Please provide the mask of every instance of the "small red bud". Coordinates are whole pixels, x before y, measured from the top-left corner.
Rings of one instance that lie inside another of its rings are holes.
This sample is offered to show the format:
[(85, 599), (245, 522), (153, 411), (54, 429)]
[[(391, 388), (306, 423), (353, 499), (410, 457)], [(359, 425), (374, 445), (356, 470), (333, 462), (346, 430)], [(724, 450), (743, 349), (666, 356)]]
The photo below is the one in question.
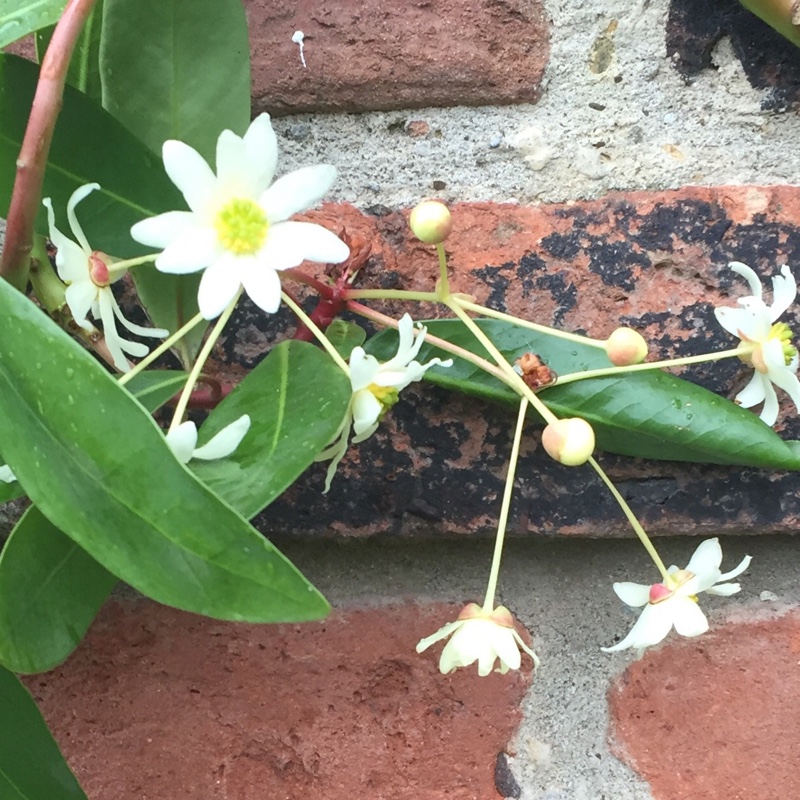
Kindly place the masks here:
[(105, 287), (109, 285), (110, 281), (108, 266), (96, 250), (89, 257), (89, 272), (92, 282), (99, 287)]

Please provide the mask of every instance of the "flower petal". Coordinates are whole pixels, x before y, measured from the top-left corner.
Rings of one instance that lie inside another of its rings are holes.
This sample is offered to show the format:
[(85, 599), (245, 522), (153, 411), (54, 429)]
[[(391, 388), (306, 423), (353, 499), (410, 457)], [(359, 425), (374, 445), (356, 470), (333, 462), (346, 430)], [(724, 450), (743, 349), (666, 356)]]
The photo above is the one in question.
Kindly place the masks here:
[(195, 149), (180, 141), (168, 140), (163, 143), (162, 153), (165, 170), (172, 181), (182, 193), (190, 209), (201, 217), (203, 222), (207, 221), (210, 214), (217, 184), (214, 174), (206, 161)]
[(761, 375), (763, 389), (765, 397), (763, 408), (759, 416), (762, 421), (769, 426), (774, 425), (778, 417), (779, 407), (778, 399), (772, 384), (767, 376)]
[(671, 629), (673, 620), (672, 609), (674, 597), (654, 605), (649, 604), (645, 607), (628, 635), (619, 643), (611, 647), (601, 649), (605, 652), (615, 652), (633, 647), (640, 648), (648, 647), (656, 644), (664, 639)]
[(238, 258), (228, 253), (223, 253), (206, 269), (202, 276), (198, 292), (198, 304), (200, 311), (205, 319), (209, 320), (217, 318), (233, 300), (241, 286), (238, 267)]
[(98, 295), (98, 287), (89, 280), (83, 280), (72, 283), (68, 286), (65, 293), (65, 300), (76, 323), (85, 330), (91, 331), (95, 329), (88, 321), (87, 316)]
[(516, 670), (520, 668), (521, 664), (521, 654), (513, 635), (513, 629), (505, 628), (495, 625), (495, 628), (492, 639), (492, 647), (503, 664), (509, 669)]
[(745, 278), (749, 285), (753, 296), (760, 298), (762, 295), (762, 284), (756, 272), (747, 265), (741, 262), (734, 261), (729, 263), (728, 267), (733, 271)]
[(116, 329), (112, 304), (111, 289), (100, 290), (97, 297), (105, 341), (113, 360), (114, 366), (122, 372), (130, 371), (131, 367), (123, 352), (122, 340)]
[(367, 388), (370, 384), (374, 383), (381, 366), (375, 357), (370, 354), (367, 354), (361, 346), (355, 346), (351, 352), (349, 361), (351, 385), (354, 393)]
[(56, 264), (59, 276), (62, 280), (68, 283), (87, 280), (89, 275), (88, 253), (58, 230), (55, 224), (54, 212), (50, 198), (44, 198), (43, 203), (47, 209), (49, 232), (49, 238), (57, 249)]
[(183, 464), (188, 463), (192, 457), (197, 440), (198, 433), (195, 423), (190, 421), (186, 421), (171, 430), (166, 435), (166, 442), (178, 461)]
[(260, 196), (259, 203), (264, 210), (270, 223), (276, 223), (286, 220), (293, 215), (316, 205), (329, 190), (335, 181), (337, 174), (335, 167), (328, 165), (316, 165), (302, 168), (281, 177)]
[(745, 308), (737, 308), (723, 307), (714, 309), (715, 317), (724, 329), (738, 338), (756, 342), (764, 341), (769, 335), (771, 324), (768, 308), (761, 301), (757, 301)]
[(0, 468), (0, 481), (7, 483), (11, 483), (17, 480), (16, 476), (8, 465), (2, 465)]
[(640, 607), (646, 605), (649, 599), (650, 586), (631, 582), (614, 582), (613, 589), (622, 602), (631, 607)]
[(216, 161), (217, 191), (224, 197), (249, 197), (253, 199), (258, 196), (255, 190), (254, 174), (251, 165), (248, 161), (248, 153), (243, 139), (230, 130), (224, 130), (219, 135), (216, 147)]
[(677, 632), (681, 635), (687, 637), (694, 637), (706, 632), (709, 627), (708, 620), (696, 601), (689, 598), (675, 597), (672, 604), (673, 623)]
[(251, 423), (249, 414), (244, 414), (236, 420), (223, 428), (204, 445), (194, 450), (192, 458), (204, 460), (213, 460), (223, 458), (232, 454), (237, 448), (248, 431)]
[(712, 595), (725, 596), (730, 596), (739, 592), (741, 588), (740, 583), (725, 583), (721, 584), (718, 584), (708, 588), (705, 593)]
[(765, 384), (769, 385), (768, 377), (757, 371), (756, 371), (745, 388), (736, 395), (735, 401), (745, 408), (750, 408), (764, 401), (765, 397)]
[(535, 668), (538, 668), (540, 664), (540, 659), (533, 650), (524, 641), (516, 630), (514, 630), (513, 635), (519, 647), (530, 656), (533, 660)]
[(353, 429), (356, 435), (360, 434), (370, 427), (376, 424), (382, 410), (382, 405), (369, 389), (365, 389), (354, 393), (352, 404), (353, 412)]
[(133, 239), (141, 244), (162, 249), (167, 247), (188, 230), (199, 228), (196, 216), (192, 212), (184, 211), (172, 211), (139, 221), (132, 226), (130, 234)]
[(777, 339), (770, 339), (762, 348), (762, 353), (767, 369), (767, 376), (772, 382), (787, 393), (793, 401), (800, 413), (800, 382), (794, 372), (786, 365), (781, 342)]
[(96, 183), (91, 183), (80, 187), (73, 192), (67, 204), (67, 215), (71, 230), (76, 240), (86, 254), (91, 253), (91, 248), (80, 224), (77, 219), (75, 211), (76, 206), (80, 202), (93, 191), (100, 189), (100, 185)]
[(721, 581), (727, 581), (743, 573), (749, 566), (752, 560), (751, 556), (747, 555), (742, 560), (737, 567), (727, 573), (721, 574), (718, 580)]
[(432, 635), (419, 641), (415, 648), (417, 653), (421, 653), (435, 643), (449, 636), (456, 630), (465, 624), (465, 620), (458, 620), (447, 624), (442, 627)]
[(322, 263), (341, 263), (349, 257), (350, 251), (346, 244), (334, 234), (322, 226), (311, 223), (289, 221), (275, 224), (270, 226), (265, 242), (258, 255), (259, 260), (268, 264), (272, 269), (281, 270), (294, 267), (306, 260)]
[(165, 337), (170, 333), (166, 329), (146, 327), (138, 325), (129, 321), (124, 317), (118, 304), (112, 294), (112, 308), (117, 319), (126, 329), (135, 334), (142, 336), (156, 338), (161, 338)]
[[(696, 576), (701, 587), (708, 579), (711, 586), (719, 578), (719, 568), (722, 561), (722, 550), (717, 537), (710, 539), (704, 540), (696, 549), (685, 569)], [(709, 580), (713, 574), (714, 580)], [(705, 589), (699, 587), (699, 592)]]
[(218, 240), (216, 232), (213, 228), (193, 226), (184, 228), (170, 243), (156, 259), (155, 268), (162, 272), (180, 274), (196, 272), (210, 265), (224, 252)]
[(277, 140), (268, 113), (262, 113), (252, 121), (244, 137), (244, 143), (246, 148), (248, 161), (253, 177), (256, 197), (260, 195), (270, 184), (274, 175), (278, 156)]
[(788, 266), (784, 265), (781, 269), (781, 275), (772, 277), (773, 291), (773, 301), (770, 307), (771, 317), (772, 322), (775, 322), (795, 301), (797, 294), (797, 286), (796, 281), (791, 271)]
[(252, 262), (247, 262), (240, 270), (240, 277), (245, 290), (252, 302), (266, 312), (272, 314), (278, 311), (280, 306), (282, 289), (280, 277), (274, 269), (266, 267), (253, 258)]

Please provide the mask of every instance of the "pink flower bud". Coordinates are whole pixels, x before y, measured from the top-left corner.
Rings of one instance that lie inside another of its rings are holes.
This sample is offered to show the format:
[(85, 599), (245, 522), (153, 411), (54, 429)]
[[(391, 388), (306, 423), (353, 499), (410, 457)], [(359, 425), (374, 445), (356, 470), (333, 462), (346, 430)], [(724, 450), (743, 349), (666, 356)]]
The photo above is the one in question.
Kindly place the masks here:
[(93, 251), (89, 257), (89, 272), (92, 282), (97, 286), (103, 288), (109, 285), (110, 281), (110, 277), (108, 267), (98, 251)]
[(585, 463), (593, 453), (595, 442), (594, 432), (590, 424), (581, 418), (571, 418), (556, 421), (547, 425), (542, 433), (542, 442), (545, 449), (550, 456), (561, 463), (570, 466), (576, 466)]
[(411, 212), (409, 224), (414, 234), (420, 241), (430, 244), (438, 244), (444, 242), (452, 229), (452, 219), (448, 209), (441, 201), (426, 201), (417, 205)]
[(609, 359), (615, 366), (627, 366), (643, 362), (648, 352), (648, 345), (642, 336), (636, 331), (630, 328), (620, 327), (611, 334), (606, 342), (606, 351)]

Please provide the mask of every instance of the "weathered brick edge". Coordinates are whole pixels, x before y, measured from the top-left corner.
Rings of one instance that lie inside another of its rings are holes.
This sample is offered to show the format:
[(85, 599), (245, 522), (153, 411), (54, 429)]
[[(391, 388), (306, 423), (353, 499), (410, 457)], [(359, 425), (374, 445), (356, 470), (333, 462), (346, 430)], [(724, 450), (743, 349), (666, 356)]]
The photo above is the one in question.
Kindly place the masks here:
[[(448, 243), (454, 290), (473, 293), (482, 303), (602, 338), (621, 322), (639, 327), (661, 354), (683, 355), (730, 346), (732, 341), (713, 320), (713, 305), (732, 302), (746, 287), (724, 267), (730, 259), (741, 259), (768, 276), (782, 263), (797, 264), (800, 247), (800, 189), (785, 186), (690, 188), (675, 191), (614, 194), (596, 201), (531, 207), (490, 204), (462, 204), (454, 207), (455, 229)], [(265, 533), (308, 535), (433, 534), (491, 534), (496, 523), (513, 421), (511, 411), (424, 385), (409, 388), (374, 437), (349, 452), (328, 496), (321, 495), (325, 468), (316, 466), (256, 520)], [(652, 533), (691, 534), (796, 530), (800, 510), (800, 474), (602, 457), (601, 461)], [(629, 530), (615, 502), (588, 468), (569, 469), (553, 463), (541, 450), (536, 433), (526, 436), (509, 528), (512, 535), (628, 536)], [(362, 285), (430, 289), (437, 271), (432, 250), (409, 237), (405, 214), (377, 206), (363, 214), (349, 206), (328, 205), (309, 216), (337, 230), (343, 227), (373, 241), (373, 254), (363, 272)], [(226, 372), (235, 374), (258, 363), (270, 343), (290, 335), (293, 322), (285, 311), (270, 319), (246, 303), (237, 312), (218, 351)], [(709, 368), (686, 369), (684, 375), (728, 396), (748, 376), (746, 366), (730, 360)], [(800, 438), (800, 420), (786, 407), (782, 433), (788, 438)], [(436, 315), (438, 309), (422, 308), (416, 317)], [(391, 312), (402, 313), (400, 304), (385, 304)], [(797, 318), (790, 310), (787, 320), (796, 326)]]

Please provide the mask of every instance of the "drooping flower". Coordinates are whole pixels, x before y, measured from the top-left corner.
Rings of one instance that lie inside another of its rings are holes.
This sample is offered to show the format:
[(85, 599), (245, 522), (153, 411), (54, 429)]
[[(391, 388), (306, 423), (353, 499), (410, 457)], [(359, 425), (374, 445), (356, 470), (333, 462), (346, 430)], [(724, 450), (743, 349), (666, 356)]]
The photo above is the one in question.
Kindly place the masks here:
[(267, 113), (253, 120), (243, 138), (226, 129), (219, 136), (216, 149), (216, 176), (202, 156), (183, 142), (168, 139), (163, 146), (163, 162), (170, 179), (182, 192), (190, 211), (171, 211), (136, 223), (130, 232), (134, 239), (143, 244), (162, 249), (154, 264), (161, 272), (181, 274), (204, 270), (199, 287), (198, 305), (205, 319), (217, 318), (243, 287), (253, 302), (269, 314), (277, 311), (281, 300), (281, 283), (277, 272), (297, 266), (304, 260), (337, 264), (349, 257), (349, 248), (335, 235), (320, 225), (288, 220), (291, 216), (316, 204), (330, 188), (337, 176), (334, 166), (325, 165), (302, 168), (272, 182), (277, 160), (277, 141)]
[(11, 483), (17, 480), (16, 476), (8, 465), (2, 465), (0, 468), (0, 481), (7, 483)]
[(539, 666), (539, 659), (533, 650), (527, 646), (515, 629), (513, 618), (507, 608), (500, 606), (488, 613), (475, 603), (469, 603), (460, 613), (457, 621), (449, 623), (430, 636), (421, 640), (415, 648), (419, 654), (438, 641), (450, 637), (440, 656), (439, 669), (442, 674), (448, 674), (461, 667), (467, 667), (477, 661), (479, 676), (484, 677), (493, 671), (496, 660), (501, 661), (498, 670), (503, 675), (511, 669), (519, 669), (521, 662), (520, 648), (532, 658), (535, 666)]
[(214, 460), (226, 457), (233, 453), (239, 445), (249, 429), (251, 422), (249, 415), (245, 414), (223, 428), (216, 434), (203, 446), (196, 448), (198, 433), (195, 423), (190, 421), (185, 421), (166, 434), (166, 442), (179, 462), (186, 465), (191, 459), (208, 460)]
[(145, 344), (124, 340), (117, 331), (116, 320), (132, 333), (145, 337), (162, 338), (168, 334), (167, 330), (155, 328), (146, 328), (130, 322), (124, 318), (111, 289), (111, 284), (124, 276), (125, 270), (113, 271), (114, 259), (98, 251), (92, 250), (75, 213), (76, 205), (93, 191), (101, 187), (94, 182), (78, 188), (71, 196), (67, 205), (67, 216), (76, 244), (56, 228), (53, 206), (50, 198), (44, 198), (43, 203), (47, 209), (50, 239), (57, 249), (56, 266), (60, 278), (67, 284), (65, 299), (77, 325), (88, 331), (95, 330), (86, 318), (90, 312), (94, 318), (102, 321), (105, 340), (116, 368), (124, 372), (131, 369), (125, 353), (138, 357), (146, 356), (150, 349)]
[(760, 417), (767, 425), (774, 425), (778, 415), (778, 400), (773, 384), (787, 392), (800, 412), (800, 382), (797, 377), (798, 351), (791, 343), (793, 333), (787, 324), (776, 322), (795, 300), (797, 292), (797, 284), (789, 268), (784, 265), (781, 269), (781, 275), (772, 277), (773, 292), (772, 303), (768, 306), (762, 298), (762, 285), (754, 271), (742, 262), (730, 262), (729, 267), (747, 280), (753, 295), (738, 299), (741, 308), (715, 308), (715, 316), (724, 329), (745, 342), (757, 345), (753, 352), (741, 359), (754, 367), (755, 372), (750, 382), (734, 399), (746, 409), (764, 403)]
[(693, 637), (706, 632), (709, 626), (705, 615), (699, 606), (697, 595), (702, 592), (713, 595), (730, 596), (740, 591), (740, 583), (725, 583), (745, 571), (751, 562), (751, 556), (746, 556), (734, 570), (724, 574), (720, 571), (722, 552), (717, 537), (702, 542), (697, 548), (686, 568), (682, 570), (673, 565), (668, 569), (669, 579), (663, 583), (644, 585), (631, 582), (620, 582), (613, 585), (614, 591), (623, 602), (632, 607), (644, 607), (640, 616), (627, 636), (616, 645), (602, 649), (606, 652), (614, 652), (629, 648), (643, 649), (654, 645), (663, 640), (673, 627), (682, 636)]
[(412, 318), (406, 312), (398, 324), (399, 341), (397, 355), (383, 364), (359, 346), (352, 350), (349, 361), (351, 386), (353, 393), (347, 413), (334, 442), (317, 457), (317, 462), (332, 459), (328, 469), (324, 492), (328, 491), (337, 467), (347, 450), (351, 426), (354, 434), (353, 443), (360, 443), (372, 435), (387, 411), (398, 402), (400, 392), (411, 383), (421, 380), (427, 370), (435, 365), (447, 367), (452, 366), (452, 359), (441, 360), (435, 357), (425, 364), (421, 364), (415, 360), (424, 341), (425, 327), (420, 326), (415, 337)]

